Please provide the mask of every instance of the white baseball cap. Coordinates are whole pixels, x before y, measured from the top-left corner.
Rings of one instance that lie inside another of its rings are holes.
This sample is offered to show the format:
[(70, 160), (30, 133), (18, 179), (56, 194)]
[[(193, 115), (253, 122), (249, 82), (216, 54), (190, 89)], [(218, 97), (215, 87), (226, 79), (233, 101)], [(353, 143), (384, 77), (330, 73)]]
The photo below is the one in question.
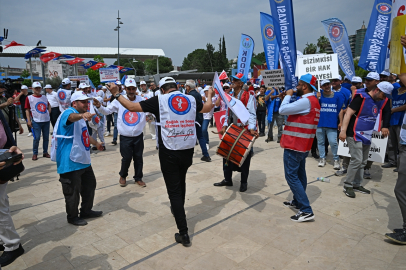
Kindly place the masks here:
[(365, 78), (365, 79), (370, 80), (380, 80), (380, 77), (378, 73), (376, 72), (369, 72)]
[(102, 89), (107, 89), (107, 87), (106, 86), (102, 86)]
[(146, 85), (146, 82), (144, 81), (140, 81), (140, 85)]
[(66, 78), (62, 80), (62, 85), (66, 85), (71, 84), (71, 82), (69, 78)]
[(338, 75), (338, 77), (332, 79), (335, 79), (342, 80), (342, 79), (341, 75)]
[(32, 87), (33, 88), (37, 88), (38, 87), (42, 88), (41, 83), (39, 82), (33, 82)]
[(260, 86), (256, 84), (254, 84), (253, 87), (255, 88), (259, 88)]
[(223, 85), (223, 89), (225, 87), (229, 87), (231, 86), (227, 83), (224, 83)]
[(82, 92), (84, 91), (76, 91), (72, 94), (71, 98), (71, 102), (81, 100), (91, 100), (94, 98), (87, 96), (87, 95)]
[(384, 93), (387, 98), (392, 99), (392, 95), (391, 95), (394, 88), (392, 84), (388, 82), (384, 81), (386, 82), (380, 82), (377, 86), (378, 89)]
[(137, 88), (137, 86), (135, 80), (131, 78), (127, 78), (125, 81), (125, 87), (129, 87), (132, 86)]
[(176, 81), (171, 77), (166, 77), (162, 78), (159, 82), (159, 88), (160, 88), (164, 85), (170, 83), (175, 83), (176, 85)]
[(383, 71), (379, 74), (385, 76), (390, 76), (390, 73), (389, 72), (384, 70), (385, 71)]
[(86, 83), (80, 83), (78, 88), (81, 89), (87, 88), (88, 87)]
[(21, 88), (21, 90), (27, 89), (29, 88), (25, 85), (22, 85)]
[(328, 80), (322, 80), (320, 84), (322, 87), (323, 85), (328, 83), (329, 85), (330, 81)]
[(52, 89), (52, 86), (49, 84), (48, 84), (43, 88), (46, 89)]
[(100, 96), (93, 98), (97, 100), (101, 103), (103, 102), (103, 101), (102, 97), (98, 97)]
[(198, 87), (198, 91), (200, 91), (204, 89), (202, 87)]
[(354, 76), (351, 81), (351, 82), (358, 83), (362, 83), (362, 81), (361, 77), (355, 76)]

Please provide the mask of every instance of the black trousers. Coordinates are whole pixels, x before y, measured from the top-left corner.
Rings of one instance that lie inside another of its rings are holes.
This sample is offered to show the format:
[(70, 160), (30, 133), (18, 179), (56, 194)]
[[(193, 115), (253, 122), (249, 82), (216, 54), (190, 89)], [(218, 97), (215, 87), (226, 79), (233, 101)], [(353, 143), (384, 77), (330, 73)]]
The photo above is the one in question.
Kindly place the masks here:
[(256, 112), (258, 124), (260, 134), (261, 133), (265, 133), (265, 125), (266, 111), (260, 111), (256, 110), (258, 111)]
[(193, 160), (194, 148), (183, 150), (179, 150), (175, 151), (166, 149), (163, 145), (159, 145), (159, 154), (160, 164), (172, 209), (180, 235), (188, 232), (186, 217), (184, 206), (185, 202), (186, 186), (186, 174), (188, 169), (192, 164)]
[(108, 115), (106, 117), (107, 127), (107, 131), (110, 132), (111, 128), (111, 124), (113, 123), (114, 125), (113, 114)]
[(144, 147), (143, 132), (141, 134), (135, 137), (129, 137), (120, 135), (120, 152), (122, 157), (121, 168), (119, 175), (124, 178), (128, 177), (128, 172), (132, 159), (134, 162), (134, 180), (137, 181), (142, 180), (143, 174), (143, 153)]
[(29, 126), (28, 125), (27, 117), (26, 114), (26, 110), (22, 108), (21, 111), (22, 109), (23, 118), (25, 119), (27, 127), (27, 129), (29, 133), (32, 132)]
[(81, 197), (82, 199), (80, 212), (86, 214), (90, 212), (92, 208), (95, 194), (96, 184), (96, 179), (91, 164), (89, 167), (75, 171), (70, 172), (62, 174), (60, 174), (60, 181), (62, 185), (62, 190), (65, 198), (67, 217), (68, 220), (77, 217), (79, 213), (78, 209), (80, 198)]
[(50, 119), (52, 126), (53, 127), (54, 127), (59, 116), (61, 112), (60, 113), (59, 107), (55, 107), (51, 109)]
[(253, 151), (252, 147), (251, 150), (241, 167), (229, 161), (227, 166), (226, 163), (226, 159), (223, 159), (223, 170), (225, 181), (232, 182), (232, 175), (233, 171), (241, 172), (241, 183), (247, 183), (248, 178), (249, 174), (250, 163), (253, 152)]

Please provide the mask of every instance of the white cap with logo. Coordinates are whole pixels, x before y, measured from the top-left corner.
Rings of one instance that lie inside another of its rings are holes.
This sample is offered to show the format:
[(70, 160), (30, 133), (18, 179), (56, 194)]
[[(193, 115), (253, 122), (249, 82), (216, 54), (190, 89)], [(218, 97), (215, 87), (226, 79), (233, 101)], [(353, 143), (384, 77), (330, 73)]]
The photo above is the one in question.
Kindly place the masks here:
[(370, 80), (380, 80), (380, 77), (378, 73), (376, 72), (369, 72), (365, 78), (365, 79)]
[(351, 81), (351, 82), (358, 83), (362, 83), (362, 81), (361, 77), (355, 76), (354, 76)]
[(125, 81), (125, 87), (129, 87), (132, 86), (137, 88), (137, 86), (135, 80), (131, 78), (127, 78)]
[(392, 92), (394, 88), (392, 84), (391, 83), (384, 81), (386, 82), (380, 82), (377, 86), (378, 89), (384, 93), (387, 98), (392, 99)]
[(69, 78), (66, 78), (62, 80), (62, 85), (66, 85), (71, 84), (71, 82)]
[(86, 83), (80, 83), (78, 88), (81, 89), (87, 88), (88, 87)]
[(72, 94), (71, 98), (71, 102), (81, 100), (91, 100), (94, 98), (87, 96), (87, 95), (82, 92), (84, 91), (76, 91)]
[(229, 87), (231, 86), (227, 83), (224, 83), (223, 85), (223, 89), (225, 87)]
[(144, 81), (140, 81), (140, 85), (146, 85), (146, 82)]
[(382, 71), (380, 75), (386, 76), (390, 76), (390, 73), (389, 72), (384, 70), (385, 71)]
[(325, 84), (330, 84), (330, 81), (328, 80), (322, 80), (320, 84), (322, 86)]
[(42, 88), (41, 83), (39, 82), (33, 82), (32, 87), (33, 88), (37, 88), (38, 87)]

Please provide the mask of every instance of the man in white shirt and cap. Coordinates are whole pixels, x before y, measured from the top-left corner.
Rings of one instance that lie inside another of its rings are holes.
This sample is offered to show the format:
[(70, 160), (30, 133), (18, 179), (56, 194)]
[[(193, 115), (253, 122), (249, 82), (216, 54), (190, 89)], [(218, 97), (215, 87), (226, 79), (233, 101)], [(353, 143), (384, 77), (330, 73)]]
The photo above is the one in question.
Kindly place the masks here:
[[(155, 117), (154, 115), (150, 113), (146, 113), (146, 120), (148, 124), (150, 133), (152, 138), (152, 140), (156, 140), (155, 121)], [(154, 96), (153, 92), (149, 89), (148, 90), (147, 85), (145, 81), (140, 81), (140, 86), (141, 90), (140, 95), (143, 99), (144, 100), (146, 100)], [(146, 130), (146, 125), (144, 128), (144, 136), (145, 138)]]
[[(142, 187), (146, 187), (146, 184), (142, 181), (143, 173), (143, 152), (144, 148), (143, 135), (143, 131), (146, 121), (145, 113), (136, 112), (132, 112), (123, 107), (117, 99), (115, 99), (106, 107), (101, 106), (100, 102), (94, 99), (94, 104), (100, 113), (107, 115), (115, 112), (118, 116), (117, 127), (120, 134), (120, 151), (122, 158), (119, 184), (123, 187), (127, 185), (126, 178), (128, 175), (128, 170), (132, 160), (134, 163), (134, 179), (137, 184)], [(127, 94), (125, 98), (134, 103), (144, 100), (141, 96), (136, 95), (137, 86), (135, 80), (130, 78), (125, 81), (125, 85)]]
[(71, 104), (70, 99), (72, 93), (71, 88), (71, 82), (69, 78), (66, 78), (62, 80), (62, 88), (57, 91), (57, 96), (59, 104), (59, 108), (61, 113), (65, 110), (70, 107)]
[(50, 119), (52, 126), (53, 128), (60, 114), (59, 103), (57, 93), (53, 91), (52, 86), (49, 84), (48, 84), (43, 88), (45, 88), (46, 94), (46, 96), (51, 107)]

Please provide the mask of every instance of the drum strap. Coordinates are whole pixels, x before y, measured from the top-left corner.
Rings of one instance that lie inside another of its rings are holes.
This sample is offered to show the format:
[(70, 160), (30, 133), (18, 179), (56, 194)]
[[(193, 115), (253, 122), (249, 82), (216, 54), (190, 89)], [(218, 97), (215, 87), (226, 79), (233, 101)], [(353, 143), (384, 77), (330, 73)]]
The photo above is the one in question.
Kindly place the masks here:
[(228, 166), (228, 162), (232, 152), (237, 143), (240, 139), (243, 134), (246, 130), (247, 129), (243, 128), (240, 133), (237, 137), (232, 146), (230, 149), (230, 150), (226, 159), (226, 161), (225, 165)]

